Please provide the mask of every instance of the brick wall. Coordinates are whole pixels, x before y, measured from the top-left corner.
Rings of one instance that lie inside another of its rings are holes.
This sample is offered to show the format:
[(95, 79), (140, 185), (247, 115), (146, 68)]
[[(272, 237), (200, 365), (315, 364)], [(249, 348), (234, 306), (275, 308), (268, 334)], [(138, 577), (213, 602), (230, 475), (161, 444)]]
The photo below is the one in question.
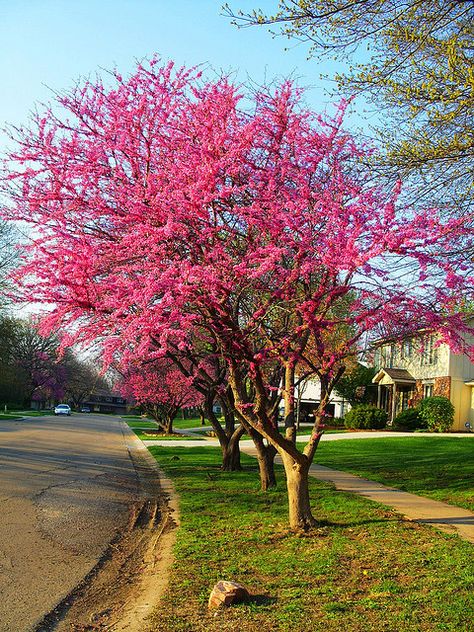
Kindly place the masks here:
[(450, 398), (451, 384), (451, 376), (446, 376), (444, 377), (436, 377), (434, 381), (433, 395), (438, 396), (442, 396)]

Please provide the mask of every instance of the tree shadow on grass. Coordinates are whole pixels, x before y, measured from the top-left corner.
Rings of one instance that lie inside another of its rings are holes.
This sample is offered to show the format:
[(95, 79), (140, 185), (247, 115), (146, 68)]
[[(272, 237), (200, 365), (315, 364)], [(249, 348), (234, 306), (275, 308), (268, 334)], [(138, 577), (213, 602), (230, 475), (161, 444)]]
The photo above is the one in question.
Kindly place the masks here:
[(317, 527), (322, 529), (326, 528), (335, 529), (344, 529), (357, 527), (364, 526), (372, 524), (386, 524), (389, 522), (403, 522), (403, 519), (395, 515), (392, 517), (386, 517), (375, 519), (368, 519), (352, 520), (344, 522), (345, 521), (340, 521), (336, 522), (328, 520), (317, 520)]
[(258, 594), (256, 595), (251, 595), (247, 601), (247, 605), (251, 605), (259, 607), (263, 607), (272, 605), (277, 602), (277, 598), (271, 596)]

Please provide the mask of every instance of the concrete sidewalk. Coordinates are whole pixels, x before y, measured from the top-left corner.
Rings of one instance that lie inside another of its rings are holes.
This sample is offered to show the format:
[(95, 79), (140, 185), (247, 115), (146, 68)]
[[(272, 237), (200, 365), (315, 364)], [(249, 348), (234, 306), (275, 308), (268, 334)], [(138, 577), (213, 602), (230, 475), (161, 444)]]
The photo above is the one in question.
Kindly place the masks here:
[(474, 513), (468, 510), (396, 489), (344, 472), (313, 464), (310, 469), (310, 475), (320, 480), (334, 484), (337, 490), (359, 494), (369, 499), (389, 506), (411, 520), (422, 523), (431, 525), (450, 534), (456, 533), (462, 538), (474, 544)]
[[(310, 468), (310, 476), (335, 485), (336, 490), (359, 494), (373, 501), (389, 506), (409, 519), (421, 523), (430, 525), (450, 534), (456, 533), (462, 538), (474, 544), (474, 513), (468, 510), (396, 489), (341, 471), (331, 469), (314, 463)], [(256, 457), (256, 449), (249, 446), (243, 448), (244, 453)], [(281, 464), (281, 459), (277, 456), (275, 461)]]

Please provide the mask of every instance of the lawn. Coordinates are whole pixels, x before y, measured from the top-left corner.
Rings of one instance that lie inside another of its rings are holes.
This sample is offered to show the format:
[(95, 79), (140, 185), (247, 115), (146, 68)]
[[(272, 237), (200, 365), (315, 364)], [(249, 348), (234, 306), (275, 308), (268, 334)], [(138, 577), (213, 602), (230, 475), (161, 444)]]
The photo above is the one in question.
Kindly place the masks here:
[[(200, 436), (186, 435), (176, 434), (170, 435), (158, 434), (160, 435), (150, 434), (146, 434), (148, 430), (144, 429), (132, 428), (137, 437), (143, 441), (166, 440), (203, 440), (204, 442), (204, 438)], [(152, 428), (156, 430), (156, 425)]]
[[(144, 418), (140, 416), (124, 416), (122, 417), (131, 428), (138, 428), (142, 427), (157, 428), (157, 423), (149, 418)], [(196, 418), (186, 419), (176, 418), (173, 422), (173, 426), (178, 429), (186, 429), (200, 426), (200, 419)]]
[(54, 411), (50, 409), (40, 410), (42, 411), (35, 410), (31, 410), (15, 411), (11, 413), (20, 416), (31, 417), (50, 416), (54, 415)]
[(127, 419), (125, 420), (128, 426), (133, 429), (134, 428), (152, 428), (156, 429), (158, 427), (156, 422), (145, 419), (141, 419), (141, 421), (138, 417), (136, 420), (130, 421)]
[(413, 435), (412, 437), (377, 439), (340, 440), (333, 442), (321, 442), (315, 457), (315, 462), (328, 467), (345, 471), (407, 491), (469, 509), (474, 511), (474, 436), (463, 438)]
[[(180, 497), (181, 519), (168, 591), (151, 621), (154, 630), (162, 632), (195, 632), (338, 631), (467, 631), (472, 629), (472, 613), (474, 609), (474, 571), (472, 563), (472, 545), (424, 526), (403, 520), (385, 508), (360, 497), (335, 491), (326, 484), (311, 480), (311, 495), (314, 513), (320, 521), (321, 528), (311, 536), (297, 535), (287, 531), (287, 502), (282, 471), (278, 468), (279, 488), (268, 493), (259, 492), (256, 461), (242, 454), (245, 470), (237, 473), (220, 472), (220, 451), (215, 448), (171, 448), (151, 446), (150, 451), (174, 482)], [(216, 616), (207, 612), (207, 602), (212, 586), (220, 579), (230, 579), (243, 583), (254, 595), (251, 603), (218, 611)]]
[(0, 420), (10, 420), (21, 419), (22, 417), (22, 415), (11, 413), (13, 414), (6, 414), (0, 413)]

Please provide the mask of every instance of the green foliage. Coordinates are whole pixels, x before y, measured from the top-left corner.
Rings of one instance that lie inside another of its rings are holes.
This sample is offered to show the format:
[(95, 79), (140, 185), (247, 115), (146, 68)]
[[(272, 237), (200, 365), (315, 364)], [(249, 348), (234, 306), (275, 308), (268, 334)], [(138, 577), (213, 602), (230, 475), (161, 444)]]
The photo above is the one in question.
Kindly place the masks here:
[(426, 421), (420, 416), (418, 408), (409, 408), (404, 410), (397, 415), (393, 423), (393, 428), (400, 430), (413, 430), (421, 428), (426, 428)]
[(18, 251), (15, 247), (19, 240), (19, 235), (12, 224), (0, 220), (0, 311), (4, 309), (9, 302), (9, 300), (6, 295), (7, 291), (11, 291), (12, 287), (7, 277), (8, 273), (14, 268), (18, 261), (19, 257)]
[(363, 0), (358, 1), (336, 0), (281, 0), (278, 10), (273, 16), (257, 10), (249, 14), (234, 14), (229, 7), (226, 12), (240, 24), (276, 24), (283, 35), (311, 43), (310, 55), (319, 58), (328, 56), (341, 61), (342, 72), (335, 78), (346, 95), (363, 92), (365, 97), (392, 116), (384, 116), (380, 131), (381, 142), (386, 146), (385, 166), (392, 175), (414, 174), (418, 185), (417, 195), (432, 201), (437, 193), (444, 206), (450, 203), (458, 212), (472, 205), (472, 142), (474, 3), (448, 0), (407, 0), (403, 2)]
[(343, 417), (332, 417), (326, 424), (327, 426), (337, 428), (344, 428), (345, 424), (345, 418)]
[(380, 429), (385, 427), (388, 417), (385, 411), (369, 404), (361, 404), (351, 409), (345, 416), (345, 424), (346, 428), (361, 429)]
[(357, 363), (354, 367), (350, 368), (339, 380), (336, 387), (336, 391), (340, 396), (349, 401), (352, 406), (364, 403), (371, 403), (372, 399), (373, 387), (372, 380), (376, 373), (376, 369), (372, 367), (367, 367), (361, 364)]
[(454, 407), (448, 398), (440, 396), (433, 396), (422, 400), (419, 406), (419, 415), (426, 423), (428, 429), (433, 432), (444, 432), (449, 431), (454, 421)]

